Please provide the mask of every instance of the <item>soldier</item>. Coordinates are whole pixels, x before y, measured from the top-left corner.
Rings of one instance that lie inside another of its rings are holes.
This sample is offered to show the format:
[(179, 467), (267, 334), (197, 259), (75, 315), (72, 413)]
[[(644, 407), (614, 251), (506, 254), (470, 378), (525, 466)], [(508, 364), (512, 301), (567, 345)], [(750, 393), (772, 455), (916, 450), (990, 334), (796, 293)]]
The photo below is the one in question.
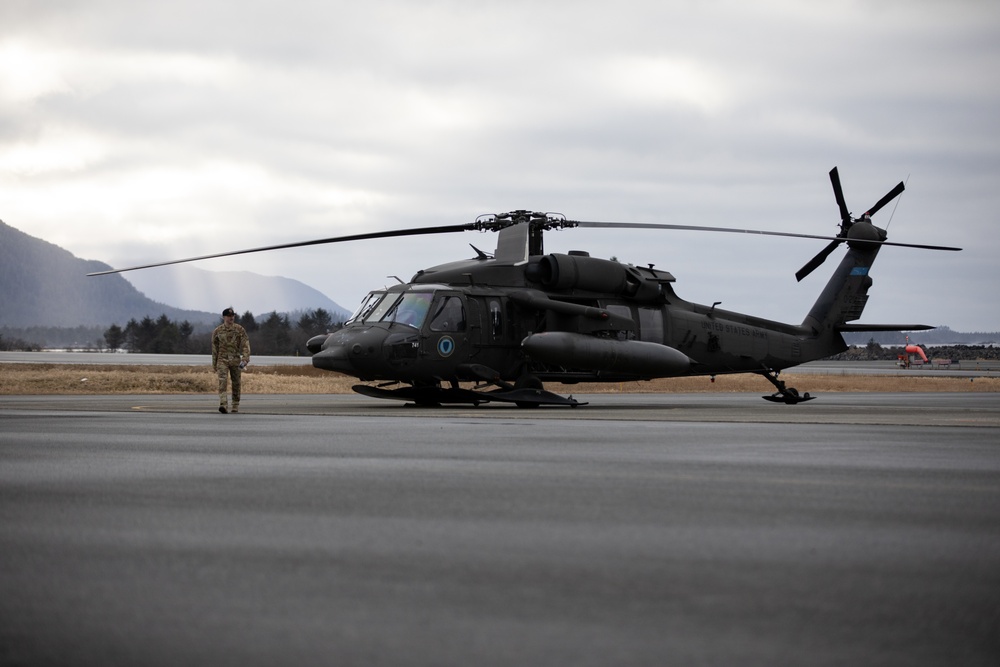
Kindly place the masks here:
[(227, 414), (227, 379), (232, 378), (232, 413), (239, 413), (239, 408), (241, 387), (240, 382), (242, 371), (250, 361), (250, 348), (248, 335), (242, 326), (234, 322), (235, 312), (230, 306), (223, 311), (223, 323), (215, 329), (212, 335), (212, 365), (218, 376), (219, 382), (219, 413)]

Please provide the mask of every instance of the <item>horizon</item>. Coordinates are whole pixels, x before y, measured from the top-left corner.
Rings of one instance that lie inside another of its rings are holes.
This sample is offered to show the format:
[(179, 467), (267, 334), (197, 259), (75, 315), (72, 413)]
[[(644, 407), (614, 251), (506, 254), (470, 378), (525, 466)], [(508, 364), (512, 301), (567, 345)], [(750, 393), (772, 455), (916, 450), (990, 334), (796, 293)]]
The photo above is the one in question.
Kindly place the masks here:
[[(276, 281), (297, 283), (301, 282), (282, 276), (266, 276), (245, 270), (216, 272), (191, 266), (182, 265), (163, 267), (171, 271), (192, 272), (187, 278), (196, 277), (203, 279), (205, 274), (217, 274), (219, 278), (252, 276), (267, 281)], [(249, 312), (255, 318), (275, 313), (285, 316), (290, 316), (297, 313), (307, 313), (321, 308), (335, 315), (341, 314), (345, 317), (350, 317), (351, 312), (345, 308), (331, 310), (323, 306), (310, 305), (292, 307), (283, 309), (271, 308), (258, 309), (242, 307), (236, 309), (242, 316)], [(149, 295), (133, 282), (128, 280), (129, 272), (118, 274), (143, 296), (157, 304), (173, 309), (196, 312), (221, 322), (221, 316), (210, 310), (157, 300)], [(124, 323), (113, 322), (107, 325), (87, 325), (83, 324), (62, 326), (39, 325), (21, 326), (0, 325), (0, 329), (23, 330), (34, 328), (70, 329), (81, 328), (88, 328), (92, 329), (115, 324), (124, 325)], [(977, 335), (991, 336), (1000, 334), (1000, 328), (995, 331), (983, 330), (971, 330), (963, 331), (947, 325), (936, 325), (930, 331), (948, 330), (962, 336)], [(851, 340), (863, 334), (857, 333), (844, 333), (845, 340)], [(305, 288), (322, 296), (329, 300), (322, 292), (302, 283)], [(196, 325), (209, 326), (209, 319), (194, 321)], [(902, 332), (902, 333), (919, 336), (923, 331)], [(59, 246), (31, 236), (35, 240), (47, 244)], [(901, 332), (880, 332), (886, 336)], [(71, 254), (75, 261), (86, 261)], [(859, 343), (848, 343), (853, 346)], [(341, 306), (334, 302), (333, 306)], [(176, 275), (173, 280), (178, 280)], [(70, 252), (62, 248), (64, 252)]]

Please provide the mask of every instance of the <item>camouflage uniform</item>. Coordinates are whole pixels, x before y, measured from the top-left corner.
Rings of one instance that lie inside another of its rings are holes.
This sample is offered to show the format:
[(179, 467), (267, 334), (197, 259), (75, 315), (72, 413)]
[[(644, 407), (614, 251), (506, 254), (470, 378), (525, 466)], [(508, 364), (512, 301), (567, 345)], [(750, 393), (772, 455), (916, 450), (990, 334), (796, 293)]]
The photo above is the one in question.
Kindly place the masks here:
[(241, 390), (241, 362), (249, 363), (250, 357), (250, 348), (248, 335), (241, 325), (233, 323), (224, 323), (216, 328), (212, 335), (212, 365), (218, 376), (219, 382), (219, 392), (220, 412), (224, 412), (227, 405), (227, 382), (230, 377), (232, 381), (232, 412), (237, 412), (239, 407)]

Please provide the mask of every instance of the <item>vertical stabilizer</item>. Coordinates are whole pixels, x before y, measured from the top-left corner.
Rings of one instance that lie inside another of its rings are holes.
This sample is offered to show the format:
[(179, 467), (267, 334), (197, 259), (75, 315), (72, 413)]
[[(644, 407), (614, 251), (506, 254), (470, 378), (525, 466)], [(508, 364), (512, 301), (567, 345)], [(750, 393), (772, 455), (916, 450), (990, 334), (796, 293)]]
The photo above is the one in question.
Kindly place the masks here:
[(859, 319), (868, 300), (868, 291), (873, 283), (869, 271), (881, 246), (876, 242), (885, 240), (885, 231), (866, 221), (856, 223), (850, 228), (847, 254), (837, 268), (802, 324), (816, 336), (835, 332), (839, 325)]

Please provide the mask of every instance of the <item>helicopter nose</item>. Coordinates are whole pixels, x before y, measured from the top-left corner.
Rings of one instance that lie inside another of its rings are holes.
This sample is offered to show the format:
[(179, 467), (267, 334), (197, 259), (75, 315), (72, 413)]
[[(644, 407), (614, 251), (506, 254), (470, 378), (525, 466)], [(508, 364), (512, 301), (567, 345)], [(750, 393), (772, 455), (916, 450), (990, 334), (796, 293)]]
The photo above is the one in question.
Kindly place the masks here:
[(343, 329), (328, 336), (320, 351), (313, 355), (312, 362), (314, 367), (360, 377), (376, 370), (381, 364), (381, 347), (386, 334), (385, 330), (368, 328), (360, 330), (356, 329)]
[(341, 345), (333, 345), (325, 344), (322, 349), (313, 354), (312, 359), (312, 363), (314, 367), (326, 370), (342, 372), (350, 372), (351, 368), (347, 352), (347, 348)]
[(317, 354), (322, 350), (323, 346), (330, 334), (323, 334), (314, 336), (309, 339), (306, 344), (307, 350), (312, 354)]

